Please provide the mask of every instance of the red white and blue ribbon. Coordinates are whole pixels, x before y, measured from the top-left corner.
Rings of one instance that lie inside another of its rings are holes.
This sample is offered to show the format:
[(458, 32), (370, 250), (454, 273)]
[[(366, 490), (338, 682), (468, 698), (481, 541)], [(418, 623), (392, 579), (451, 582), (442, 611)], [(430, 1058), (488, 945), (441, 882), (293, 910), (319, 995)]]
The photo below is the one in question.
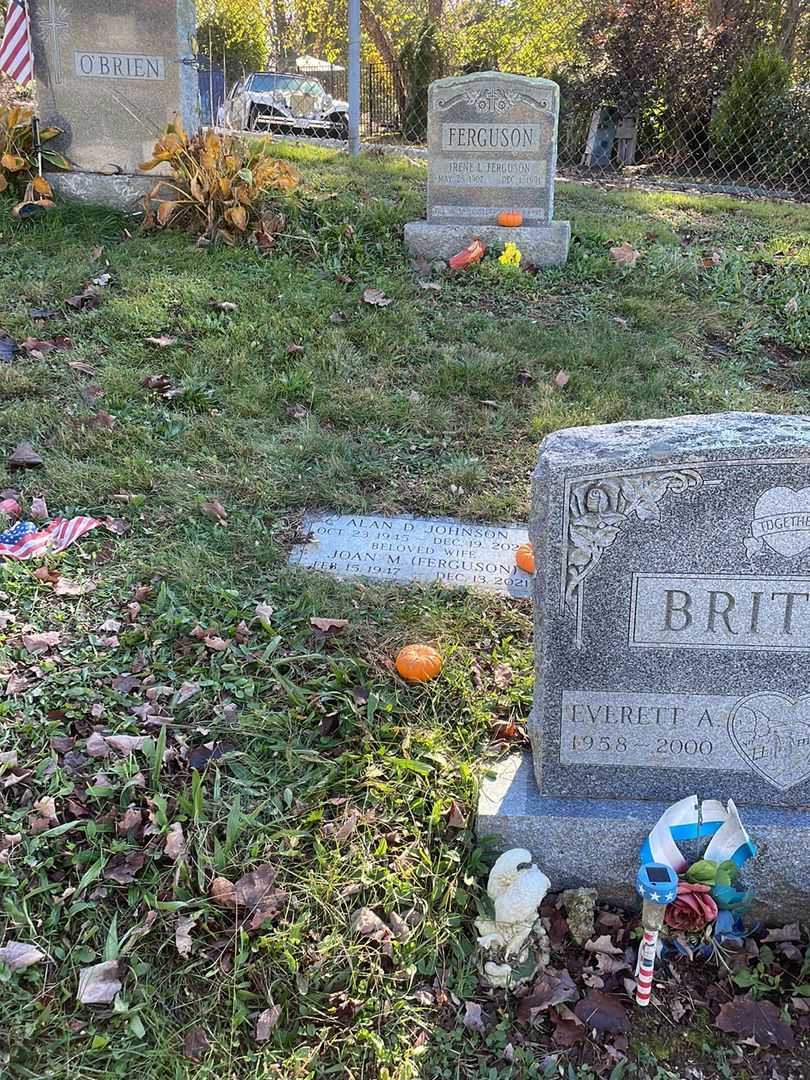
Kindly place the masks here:
[(690, 796), (672, 805), (662, 814), (641, 848), (641, 863), (663, 863), (670, 866), (678, 873), (683, 873), (690, 865), (678, 847), (678, 842), (710, 837), (709, 843), (702, 857), (719, 863), (729, 860), (740, 866), (756, 854), (756, 846), (743, 826), (734, 802), (730, 799), (725, 807), (717, 800), (709, 799), (701, 801), (695, 796)]

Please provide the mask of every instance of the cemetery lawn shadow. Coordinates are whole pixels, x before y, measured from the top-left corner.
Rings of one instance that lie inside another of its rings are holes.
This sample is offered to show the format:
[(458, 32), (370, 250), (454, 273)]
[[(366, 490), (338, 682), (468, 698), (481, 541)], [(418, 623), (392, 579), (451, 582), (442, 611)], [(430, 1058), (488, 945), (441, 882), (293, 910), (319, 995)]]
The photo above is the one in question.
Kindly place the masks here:
[[(402, 224), (424, 212), (424, 167), (401, 159), (368, 157), (355, 164), (329, 150), (280, 148), (305, 174), (305, 190), (271, 256), (221, 247), (203, 251), (182, 235), (145, 236), (117, 215), (59, 206), (46, 220), (22, 226), (0, 199), (0, 321), (7, 336), (29, 345), (0, 366), (2, 457), (26, 440), (42, 455), (42, 467), (4, 475), (26, 504), (42, 495), (52, 514), (86, 513), (119, 520), (48, 560), (52, 581), (29, 563), (4, 563), (0, 590), (0, 672), (8, 679), (0, 713), (0, 776), (1, 939), (31, 943), (43, 955), (24, 971), (0, 966), (0, 1072), (15, 1080), (321, 1077), (450, 1078), (637, 1077), (788, 1075), (789, 1053), (745, 1047), (712, 1028), (702, 995), (679, 994), (687, 1015), (674, 1021), (669, 988), (631, 1041), (627, 1066), (606, 1068), (599, 1037), (565, 1051), (553, 1042), (550, 1020), (520, 1024), (515, 1003), (478, 989), (472, 920), (484, 909), (483, 885), (492, 856), (471, 831), (480, 769), (520, 743), (532, 689), (531, 612), (525, 602), (433, 589), (343, 584), (284, 566), (305, 510), (411, 512), (499, 522), (526, 520), (530, 474), (540, 438), (561, 426), (730, 409), (810, 413), (810, 209), (796, 205), (560, 184), (556, 217), (571, 217), (574, 241), (567, 266), (528, 274), (490, 262), (458, 276), (411, 264), (401, 244)], [(215, 877), (235, 880), (263, 865), (273, 904), (246, 919), (211, 895)], [(392, 670), (399, 645), (433, 640), (445, 654), (445, 672), (432, 684), (407, 687)], [(113, 1004), (77, 1003), (79, 970), (116, 960), (121, 989)], [(350, 932), (351, 914), (364, 905), (389, 921), (375, 936)], [(107, 272), (95, 306), (78, 311), (64, 303)], [(93, 730), (139, 738), (131, 756), (95, 736)], [(609, 249), (626, 241), (641, 253), (632, 268), (616, 264)], [(484, 1006), (485, 1033), (463, 1025), (467, 1000)], [(797, 1029), (793, 1069), (810, 1069), (806, 1035)], [(58, 595), (55, 574), (94, 589)], [(372, 286), (392, 302), (378, 307), (361, 299)], [(680, 986), (705, 978), (681, 963)], [(783, 1005), (785, 994), (762, 983), (767, 1000)], [(348, 621), (322, 629), (311, 618)]]

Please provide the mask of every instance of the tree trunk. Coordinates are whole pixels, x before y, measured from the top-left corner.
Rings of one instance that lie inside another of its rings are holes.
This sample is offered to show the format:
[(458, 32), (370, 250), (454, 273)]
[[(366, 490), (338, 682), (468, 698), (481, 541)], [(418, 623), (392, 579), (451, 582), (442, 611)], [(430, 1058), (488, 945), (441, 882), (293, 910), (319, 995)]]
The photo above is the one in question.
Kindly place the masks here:
[(803, 7), (803, 0), (786, 0), (782, 12), (779, 30), (779, 48), (786, 61), (792, 63), (795, 57), (796, 38)]
[(360, 0), (362, 24), (369, 35), (383, 62), (390, 72), (400, 112), (401, 115), (407, 104), (407, 91), (402, 78), (392, 42), (387, 33), (366, 0)]

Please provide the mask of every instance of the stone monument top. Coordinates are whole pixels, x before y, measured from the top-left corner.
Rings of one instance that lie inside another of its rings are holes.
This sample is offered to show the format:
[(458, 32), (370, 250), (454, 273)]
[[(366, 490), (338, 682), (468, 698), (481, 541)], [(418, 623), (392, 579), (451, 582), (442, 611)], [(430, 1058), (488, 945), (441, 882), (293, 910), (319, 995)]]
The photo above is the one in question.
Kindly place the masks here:
[[(724, 413), (561, 430), (543, 441), (535, 474), (530, 535), (535, 546), (535, 705), (530, 721), (534, 776), (516, 762), (484, 798), (480, 829), (532, 850), (554, 880), (538, 838), (575, 826), (580, 838), (570, 850), (563, 880), (601, 885), (603, 894), (616, 896), (630, 883), (640, 844), (666, 805), (689, 796), (735, 802), (761, 850), (750, 871), (772, 911), (794, 912), (810, 887), (810, 696), (806, 679), (810, 657), (810, 417)], [(580, 842), (600, 851), (600, 862), (579, 848)]]
[[(517, 244), (527, 261), (539, 264), (565, 262), (571, 232), (568, 222), (553, 222), (559, 88), (550, 80), (497, 72), (483, 72), (438, 80), (430, 85), (428, 96), (428, 176), (427, 221), (408, 223), (405, 230), (405, 241), (415, 254), (447, 258), (479, 236), (488, 246), (501, 247), (510, 240)], [(498, 226), (498, 215), (504, 213), (521, 214), (523, 221), (518, 229)]]
[[(174, 116), (179, 114), (190, 131), (200, 124), (197, 70), (193, 62), (196, 19), (194, 0), (131, 0), (127, 4), (105, 0), (31, 0), (34, 58), (40, 114), (43, 124), (60, 126), (65, 132), (55, 144), (79, 171), (103, 174), (137, 174), (139, 164), (150, 157), (154, 143)], [(84, 182), (67, 173), (60, 178), (59, 189), (77, 187), (77, 194)], [(154, 176), (143, 184), (154, 184)]]

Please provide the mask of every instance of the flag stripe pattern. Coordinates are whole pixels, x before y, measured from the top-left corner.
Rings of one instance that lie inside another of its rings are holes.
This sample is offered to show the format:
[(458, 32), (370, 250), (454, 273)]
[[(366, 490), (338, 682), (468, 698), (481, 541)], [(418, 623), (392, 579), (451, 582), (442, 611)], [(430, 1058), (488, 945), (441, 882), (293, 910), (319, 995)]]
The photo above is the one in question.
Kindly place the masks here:
[(99, 520), (88, 516), (78, 516), (70, 519), (57, 518), (40, 531), (33, 522), (19, 522), (4, 532), (0, 533), (0, 556), (20, 560), (24, 560), (50, 553), (60, 552), (72, 544), (83, 535), (99, 525)]
[(9, 0), (6, 16), (3, 37), (0, 47), (0, 72), (4, 72), (20, 85), (25, 86), (33, 80), (33, 58), (29, 17), (26, 3), (22, 0)]

